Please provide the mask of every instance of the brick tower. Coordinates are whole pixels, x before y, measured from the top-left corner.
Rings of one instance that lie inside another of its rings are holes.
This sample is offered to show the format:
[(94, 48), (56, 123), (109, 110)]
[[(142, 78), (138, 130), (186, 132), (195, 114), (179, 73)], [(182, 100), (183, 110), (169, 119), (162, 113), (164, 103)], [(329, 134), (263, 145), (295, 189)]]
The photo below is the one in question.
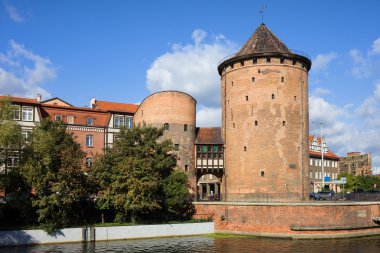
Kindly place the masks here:
[(221, 63), (218, 68), (222, 84), (222, 135), (225, 145), (225, 174), (222, 190), (230, 200), (238, 196), (240, 200), (264, 196), (277, 199), (300, 200), (305, 198), (308, 194), (308, 126), (308, 72), (311, 66), (311, 61), (306, 57), (292, 51), (273, 34), (265, 25), (261, 24), (238, 52)]

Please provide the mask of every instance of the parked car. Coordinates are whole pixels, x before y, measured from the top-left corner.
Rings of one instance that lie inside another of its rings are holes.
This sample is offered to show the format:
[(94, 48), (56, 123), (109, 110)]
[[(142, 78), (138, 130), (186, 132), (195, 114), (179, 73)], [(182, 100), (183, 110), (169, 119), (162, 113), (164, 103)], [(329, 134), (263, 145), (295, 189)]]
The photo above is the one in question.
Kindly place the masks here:
[(335, 199), (335, 192), (332, 190), (323, 190), (325, 191), (321, 191), (317, 193), (318, 197), (318, 200), (331, 200)]
[(312, 200), (319, 200), (320, 199), (317, 193), (311, 192), (309, 195), (309, 199)]

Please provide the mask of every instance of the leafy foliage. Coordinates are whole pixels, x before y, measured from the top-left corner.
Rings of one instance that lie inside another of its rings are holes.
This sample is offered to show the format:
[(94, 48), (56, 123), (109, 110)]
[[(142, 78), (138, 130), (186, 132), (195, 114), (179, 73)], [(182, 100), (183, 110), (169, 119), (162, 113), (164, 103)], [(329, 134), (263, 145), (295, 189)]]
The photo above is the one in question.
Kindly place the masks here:
[[(113, 148), (109, 149), (105, 154), (99, 157), (90, 174), (91, 178), (99, 185), (97, 203), (99, 208), (103, 210), (113, 209), (117, 212), (116, 220), (132, 220), (133, 222), (152, 219), (162, 219), (168, 216), (168, 212), (177, 217), (181, 208), (184, 209), (190, 205), (187, 202), (187, 190), (186, 186), (187, 180), (186, 175), (172, 174), (175, 166), (175, 158), (172, 152), (172, 145), (170, 141), (157, 141), (163, 134), (163, 130), (147, 126), (130, 129), (121, 129)], [(186, 202), (182, 200), (177, 203), (173, 202), (181, 197), (185, 198)], [(169, 193), (169, 190), (178, 191), (178, 195)], [(186, 194), (183, 193), (186, 187)]]
[(22, 166), (22, 173), (28, 184), (36, 190), (36, 194), (32, 201), (37, 210), (38, 220), (44, 227), (50, 233), (58, 229), (73, 223), (81, 218), (81, 210), (80, 206), (81, 200), (87, 196), (86, 186), (87, 187), (86, 177), (82, 170), (82, 159), (84, 155), (79, 144), (75, 142), (71, 134), (67, 133), (65, 127), (60, 123), (52, 122), (46, 119), (40, 123), (42, 124), (34, 129), (30, 140), (25, 149), (25, 160)]
[(345, 186), (345, 191), (354, 192), (358, 190), (363, 190), (367, 191), (379, 189), (380, 187), (380, 178), (379, 178), (375, 176), (355, 176), (345, 172), (341, 173), (339, 178), (344, 177), (346, 177), (347, 181), (346, 185)]

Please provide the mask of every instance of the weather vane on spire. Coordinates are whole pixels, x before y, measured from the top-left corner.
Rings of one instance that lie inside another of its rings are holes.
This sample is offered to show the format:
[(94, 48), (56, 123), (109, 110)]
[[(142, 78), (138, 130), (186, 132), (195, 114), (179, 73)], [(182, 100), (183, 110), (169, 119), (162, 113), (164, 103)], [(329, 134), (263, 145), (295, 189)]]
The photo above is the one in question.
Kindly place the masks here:
[(262, 18), (262, 23), (265, 23), (263, 22), (264, 16), (264, 10), (268, 7), (262, 4), (260, 10), (260, 11)]

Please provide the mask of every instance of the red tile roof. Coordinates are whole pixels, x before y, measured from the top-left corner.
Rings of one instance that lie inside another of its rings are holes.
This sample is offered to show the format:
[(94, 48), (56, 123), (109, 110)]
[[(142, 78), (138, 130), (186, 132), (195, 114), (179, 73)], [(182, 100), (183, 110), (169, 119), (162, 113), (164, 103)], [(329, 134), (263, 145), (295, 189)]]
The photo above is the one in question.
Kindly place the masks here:
[(223, 142), (221, 136), (221, 128), (219, 127), (214, 127), (212, 128), (197, 128), (196, 131), (196, 139), (195, 143), (198, 144), (223, 144)]
[[(332, 151), (328, 150), (328, 152), (323, 154), (324, 158), (328, 158), (335, 159), (339, 160), (340, 157), (333, 153)], [(312, 151), (309, 150), (309, 156), (317, 157), (321, 157), (321, 153), (320, 152)]]
[(96, 104), (96, 109), (99, 109), (105, 111), (118, 112), (131, 113), (135, 113), (137, 110), (139, 106), (139, 105), (122, 103), (103, 101), (98, 101), (97, 99)]
[(40, 102), (36, 102), (38, 101), (36, 99), (24, 98), (9, 96), (0, 96), (0, 99), (7, 99), (9, 98), (11, 102), (19, 103), (36, 104), (40, 104)]

